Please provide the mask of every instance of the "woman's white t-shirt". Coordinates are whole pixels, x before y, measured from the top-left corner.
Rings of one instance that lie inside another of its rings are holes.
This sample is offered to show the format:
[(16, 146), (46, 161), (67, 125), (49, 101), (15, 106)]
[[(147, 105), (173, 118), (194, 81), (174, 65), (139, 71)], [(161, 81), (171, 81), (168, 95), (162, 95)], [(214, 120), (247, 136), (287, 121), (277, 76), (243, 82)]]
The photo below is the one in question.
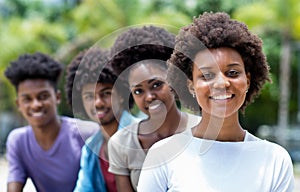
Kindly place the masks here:
[[(119, 131), (114, 134), (110, 139), (108, 144), (109, 162), (110, 164), (109, 168), (109, 172), (113, 173), (113, 174), (130, 176), (131, 183), (135, 191), (138, 183), (139, 176), (143, 165), (143, 163), (146, 157), (146, 153), (142, 147), (139, 141), (138, 136), (138, 129), (139, 123), (134, 124), (130, 125)], [(188, 118), (187, 117), (187, 122), (186, 129), (190, 129), (189, 130), (199, 124), (201, 117), (192, 114), (186, 113)]]
[(157, 191), (162, 192), (166, 191), (179, 192), (190, 192), (197, 191), (212, 192), (276, 192), (293, 192), (294, 184), (293, 168), (290, 156), (285, 149), (278, 145), (265, 140), (260, 139), (247, 132), (244, 141), (240, 142), (222, 142), (197, 138), (192, 136), (191, 129), (184, 132), (162, 140), (153, 145), (147, 154), (139, 180), (138, 187), (138, 191), (143, 192), (150, 192)]

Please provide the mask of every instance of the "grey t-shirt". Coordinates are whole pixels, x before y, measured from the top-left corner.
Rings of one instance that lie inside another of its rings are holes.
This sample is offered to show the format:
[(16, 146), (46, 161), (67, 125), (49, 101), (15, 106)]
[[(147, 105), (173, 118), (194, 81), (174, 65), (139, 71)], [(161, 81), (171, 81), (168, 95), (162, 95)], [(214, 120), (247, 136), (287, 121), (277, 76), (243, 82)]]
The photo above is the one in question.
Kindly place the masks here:
[[(137, 186), (139, 177), (143, 163), (146, 157), (146, 153), (142, 147), (138, 139), (138, 132), (139, 122), (134, 124), (130, 125), (119, 131), (112, 136), (109, 141), (108, 145), (109, 161), (110, 163), (109, 172), (119, 175), (125, 175), (130, 176), (131, 182), (134, 189), (137, 190), (136, 188)], [(191, 128), (197, 125), (201, 121), (201, 117), (194, 115), (186, 113), (188, 117), (186, 128)]]

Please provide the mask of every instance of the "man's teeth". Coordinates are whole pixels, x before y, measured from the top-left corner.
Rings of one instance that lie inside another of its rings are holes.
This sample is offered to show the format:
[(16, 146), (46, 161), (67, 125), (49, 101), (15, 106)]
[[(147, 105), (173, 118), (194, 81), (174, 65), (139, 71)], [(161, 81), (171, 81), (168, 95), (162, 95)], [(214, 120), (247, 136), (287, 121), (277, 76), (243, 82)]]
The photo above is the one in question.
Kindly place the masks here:
[(216, 96), (212, 96), (212, 99), (217, 100), (221, 100), (228, 99), (232, 97), (232, 95), (220, 95)]
[(39, 117), (43, 115), (43, 112), (36, 112), (31, 114), (33, 115), (31, 116), (35, 117)]
[(106, 113), (103, 111), (98, 111), (97, 114), (100, 115), (104, 115)]

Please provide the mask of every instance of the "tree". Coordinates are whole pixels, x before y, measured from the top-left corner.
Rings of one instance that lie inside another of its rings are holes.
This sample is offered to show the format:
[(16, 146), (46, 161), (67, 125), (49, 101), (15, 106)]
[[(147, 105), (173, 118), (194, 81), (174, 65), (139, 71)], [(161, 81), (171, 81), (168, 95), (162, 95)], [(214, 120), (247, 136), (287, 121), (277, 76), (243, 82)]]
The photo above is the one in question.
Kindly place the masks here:
[[(0, 101), (6, 104), (4, 110), (9, 110), (14, 109), (14, 99), (15, 97), (13, 88), (3, 76), (3, 72), (10, 61), (15, 59), (21, 54), (39, 51), (51, 55), (56, 59), (67, 65), (72, 57), (83, 49), (90, 47), (111, 33), (119, 29), (133, 25), (151, 23), (169, 24), (177, 29), (183, 25), (190, 22), (191, 18), (175, 9), (168, 7), (162, 7), (158, 10), (154, 9), (151, 2), (145, 2), (141, 0), (133, 0), (129, 3), (125, 0), (87, 0), (83, 1), (75, 0), (65, 0), (59, 5), (47, 3), (41, 0), (37, 1), (16, 0), (6, 0), (1, 2), (0, 15), (0, 43), (3, 45), (0, 54), (0, 83), (4, 83), (6, 88), (0, 97), (5, 99)], [(61, 114), (66, 114), (71, 115), (64, 99), (59, 108)], [(63, 88), (64, 81), (59, 86)], [(108, 42), (107, 47), (112, 43)], [(177, 33), (177, 31), (172, 32)]]
[[(299, 26), (300, 14), (300, 2), (296, 0), (289, 0), (285, 1), (275, 0), (266, 0), (264, 1), (257, 1), (253, 3), (240, 7), (235, 13), (236, 18), (238, 18), (244, 21), (252, 28), (256, 30), (261, 32), (268, 31), (271, 29), (279, 32), (281, 36), (280, 68), (279, 87), (280, 85), (279, 98), (278, 123), (278, 127), (277, 134), (278, 142), (285, 146), (286, 144), (286, 134), (289, 123), (289, 109), (290, 87), (290, 70), (291, 60), (292, 40), (299, 39), (299, 34), (300, 32), (299, 27), (294, 29), (294, 26)], [(261, 14), (257, 14), (258, 11)]]

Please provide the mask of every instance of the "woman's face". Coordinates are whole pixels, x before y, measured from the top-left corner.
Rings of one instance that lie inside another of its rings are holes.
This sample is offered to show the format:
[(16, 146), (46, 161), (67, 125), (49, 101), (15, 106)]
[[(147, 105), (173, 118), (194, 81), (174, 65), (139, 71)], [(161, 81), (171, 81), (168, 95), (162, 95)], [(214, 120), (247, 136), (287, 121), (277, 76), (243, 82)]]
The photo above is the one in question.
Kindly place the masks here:
[(139, 109), (146, 114), (153, 117), (156, 113), (158, 116), (161, 112), (165, 111), (167, 112), (175, 102), (174, 96), (170, 89), (169, 85), (166, 82), (166, 69), (165, 69), (157, 64), (149, 63), (138, 63), (131, 69), (129, 75), (128, 80), (131, 92), (136, 103)]
[(212, 49), (201, 51), (197, 53), (194, 62), (192, 74), (193, 78), (193, 81), (189, 81), (189, 88), (191, 92), (195, 92), (197, 101), (202, 109), (202, 113), (206, 113), (215, 116), (223, 118), (227, 117), (237, 112), (243, 104), (246, 96), (247, 91), (250, 85), (250, 73), (246, 74), (244, 63), (240, 54), (235, 49), (224, 47)]

